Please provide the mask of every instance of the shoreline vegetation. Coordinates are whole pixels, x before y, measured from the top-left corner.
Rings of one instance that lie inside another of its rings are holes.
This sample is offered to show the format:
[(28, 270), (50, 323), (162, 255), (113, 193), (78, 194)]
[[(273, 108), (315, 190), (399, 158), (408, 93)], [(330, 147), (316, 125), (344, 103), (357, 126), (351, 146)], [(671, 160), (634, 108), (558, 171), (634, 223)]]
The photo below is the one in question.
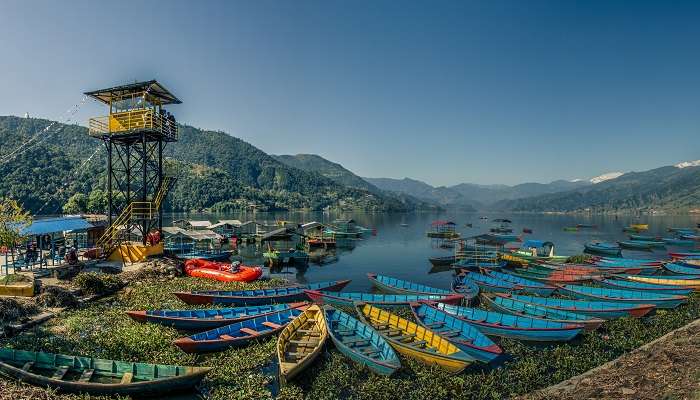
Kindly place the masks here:
[[(173, 271), (147, 264), (145, 268), (131, 275), (82, 274), (66, 285), (89, 293), (118, 290), (113, 295), (77, 308), (70, 308), (49, 321), (10, 338), (1, 338), (0, 344), (23, 349), (75, 354), (123, 360), (214, 367), (201, 388), (204, 398), (213, 400), (256, 399), (351, 399), (504, 399), (527, 394), (571, 378), (604, 364), (700, 317), (700, 296), (692, 294), (688, 303), (673, 310), (657, 310), (655, 314), (642, 319), (625, 318), (606, 322), (596, 332), (587, 332), (571, 343), (544, 345), (528, 344), (513, 340), (500, 340), (500, 344), (509, 357), (497, 366), (474, 365), (456, 376), (402, 357), (404, 368), (391, 378), (377, 376), (346, 359), (331, 346), (327, 346), (317, 362), (302, 374), (299, 379), (280, 390), (275, 381), (276, 367), (274, 360), (275, 339), (264, 340), (243, 348), (200, 356), (182, 353), (171, 341), (184, 333), (160, 325), (135, 323), (124, 312), (128, 310), (171, 308), (194, 308), (179, 301), (171, 292), (223, 287), (237, 289), (243, 286), (237, 282), (227, 284), (194, 278), (174, 276)], [(68, 400), (107, 399), (80, 395), (62, 395), (0, 378), (1, 400), (57, 399)], [(247, 284), (245, 288), (258, 288), (284, 285), (285, 281), (275, 279)], [(410, 311), (403, 309), (398, 313), (410, 319)]]

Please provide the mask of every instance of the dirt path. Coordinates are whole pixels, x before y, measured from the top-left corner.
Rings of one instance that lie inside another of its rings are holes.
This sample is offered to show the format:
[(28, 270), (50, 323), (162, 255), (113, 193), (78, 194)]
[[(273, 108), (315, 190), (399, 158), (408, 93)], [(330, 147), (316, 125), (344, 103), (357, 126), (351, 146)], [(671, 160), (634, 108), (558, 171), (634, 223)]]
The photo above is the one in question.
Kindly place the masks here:
[(516, 398), (520, 400), (536, 400), (553, 399), (576, 400), (601, 399), (647, 399), (651, 400), (666, 399), (683, 399), (696, 400), (700, 399), (700, 319), (693, 322), (627, 354), (583, 374), (547, 388)]

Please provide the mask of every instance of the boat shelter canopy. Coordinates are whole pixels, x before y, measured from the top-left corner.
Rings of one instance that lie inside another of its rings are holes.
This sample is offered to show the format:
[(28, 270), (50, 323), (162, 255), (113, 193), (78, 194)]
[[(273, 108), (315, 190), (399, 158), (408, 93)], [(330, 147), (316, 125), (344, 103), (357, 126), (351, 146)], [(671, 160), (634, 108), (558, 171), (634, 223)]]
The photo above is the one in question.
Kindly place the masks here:
[(224, 226), (231, 226), (240, 227), (243, 223), (239, 220), (219, 220), (217, 223), (209, 225), (206, 229), (212, 229)]
[(190, 239), (195, 241), (212, 240), (221, 240), (222, 236), (212, 231), (208, 230), (179, 230), (174, 233), (172, 237), (178, 237), (178, 236)]
[(86, 231), (95, 227), (80, 216), (71, 216), (69, 217), (60, 217), (35, 220), (28, 226), (20, 229), (20, 234), (32, 236), (66, 232), (67, 231)]
[(122, 85), (83, 93), (101, 102), (109, 105), (112, 99), (124, 96), (129, 94), (141, 92), (148, 92), (149, 95), (160, 99), (162, 105), (173, 104), (181, 104), (182, 102), (163, 86), (155, 80), (148, 80), (150, 81), (139, 82), (131, 84)]
[(290, 229), (286, 228), (281, 228), (279, 229), (273, 230), (262, 235), (261, 234), (260, 240), (263, 241), (270, 240), (277, 237), (288, 234)]

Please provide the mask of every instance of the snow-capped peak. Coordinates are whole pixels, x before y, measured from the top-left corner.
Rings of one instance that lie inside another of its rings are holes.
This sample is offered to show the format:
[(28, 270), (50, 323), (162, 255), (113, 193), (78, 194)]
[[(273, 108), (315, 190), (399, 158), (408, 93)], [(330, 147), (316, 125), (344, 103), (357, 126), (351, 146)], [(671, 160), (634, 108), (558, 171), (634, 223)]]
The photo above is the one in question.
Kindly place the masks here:
[(695, 160), (697, 161), (690, 161), (682, 162), (678, 164), (677, 164), (674, 166), (681, 169), (683, 168), (700, 166), (700, 160)]
[(621, 172), (608, 172), (610, 173), (603, 174), (599, 176), (592, 178), (588, 181), (592, 183), (592, 184), (596, 184), (609, 180), (617, 178), (623, 175), (625, 173)]
[(570, 180), (570, 182), (575, 183), (583, 181), (583, 179), (572, 179), (574, 180)]

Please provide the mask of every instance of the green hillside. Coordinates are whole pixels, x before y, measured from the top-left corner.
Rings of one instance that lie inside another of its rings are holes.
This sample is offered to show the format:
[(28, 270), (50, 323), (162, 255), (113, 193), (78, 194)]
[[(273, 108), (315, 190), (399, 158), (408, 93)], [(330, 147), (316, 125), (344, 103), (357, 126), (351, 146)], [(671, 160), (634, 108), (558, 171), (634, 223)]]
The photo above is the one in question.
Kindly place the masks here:
[(356, 175), (339, 164), (330, 161), (317, 155), (311, 154), (298, 154), (296, 155), (273, 155), (274, 158), (283, 163), (292, 167), (306, 171), (310, 171), (317, 172), (326, 177), (342, 185), (360, 189), (375, 193), (379, 192), (378, 188)]
[[(173, 193), (165, 207), (174, 211), (188, 211), (212, 208), (220, 210), (242, 207), (253, 202), (263, 209), (295, 209), (299, 208), (320, 209), (328, 206), (346, 209), (359, 209), (371, 211), (408, 211), (416, 205), (409, 201), (342, 185), (317, 173), (299, 170), (282, 163), (246, 142), (222, 132), (207, 131), (182, 125), (179, 142), (167, 146), (165, 153), (170, 162), (179, 166), (180, 175)], [(0, 197), (9, 197), (19, 200), (31, 212), (58, 213), (71, 196), (75, 196), (70, 203), (73, 208), (65, 211), (104, 211), (105, 165), (105, 152), (101, 149), (86, 166), (81, 168), (81, 164), (99, 147), (100, 142), (88, 136), (86, 127), (54, 123), (49, 130), (43, 130), (53, 122), (46, 120), (8, 116), (0, 118), (0, 160), (30, 138), (40, 136), (9, 162), (0, 161), (0, 171), (4, 181), (0, 188)]]

